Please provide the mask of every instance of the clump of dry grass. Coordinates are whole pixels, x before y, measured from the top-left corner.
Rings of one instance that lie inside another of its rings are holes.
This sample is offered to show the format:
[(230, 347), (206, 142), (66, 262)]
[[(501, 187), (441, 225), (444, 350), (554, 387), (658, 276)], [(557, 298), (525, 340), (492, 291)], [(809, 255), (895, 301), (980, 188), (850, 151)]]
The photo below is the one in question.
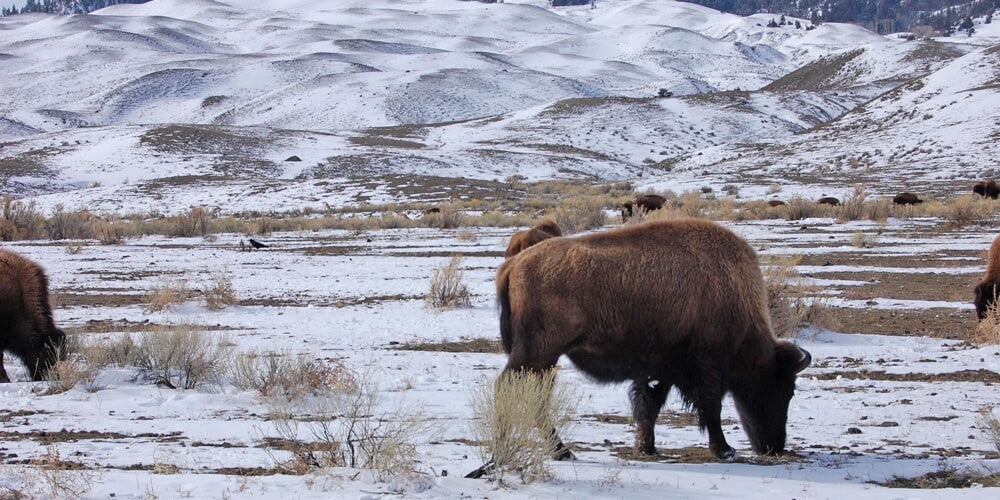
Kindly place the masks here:
[(968, 340), (973, 343), (981, 345), (993, 345), (1000, 344), (1000, 302), (995, 298), (993, 302), (988, 305), (986, 312), (986, 317), (979, 321)]
[(988, 202), (981, 202), (975, 199), (975, 195), (963, 195), (956, 198), (945, 205), (942, 216), (948, 223), (951, 227), (959, 227), (976, 224), (980, 225), (986, 223), (994, 212), (992, 208)]
[(799, 220), (821, 216), (823, 210), (821, 206), (812, 201), (799, 196), (794, 196), (783, 206), (785, 214), (787, 220)]
[(816, 288), (800, 282), (796, 267), (801, 260), (801, 256), (791, 256), (789, 257), (776, 257), (764, 267), (763, 271), (773, 332), (777, 338), (788, 338), (798, 327), (807, 325), (828, 326), (830, 321), (824, 303), (813, 296), (816, 292)]
[(325, 362), (287, 353), (262, 353), (251, 351), (234, 356), (229, 368), (233, 385), (242, 390), (253, 390), (266, 398), (282, 398), (288, 400), (297, 399), (312, 395), (317, 396), (331, 391), (342, 392), (356, 391), (359, 384), (355, 374), (339, 361), (334, 360)]
[(144, 306), (145, 313), (165, 311), (172, 309), (186, 301), (190, 294), (186, 280), (181, 279), (170, 282), (166, 281), (161, 283), (151, 291)]
[(45, 219), (39, 212), (34, 201), (26, 202), (14, 199), (9, 194), (0, 199), (0, 240), (9, 241), (28, 239), (38, 239), (43, 238), (45, 234), (44, 227)]
[(978, 424), (983, 428), (990, 442), (998, 453), (1000, 453), (1000, 419), (994, 415), (992, 406), (986, 406), (980, 409), (981, 416)]
[[(394, 477), (411, 475), (415, 473), (419, 464), (416, 441), (430, 430), (429, 422), (418, 413), (410, 413), (399, 407), (386, 411), (381, 409), (381, 398), (372, 374), (354, 376), (358, 384), (350, 388), (336, 387), (306, 401), (271, 400), (270, 422), (293, 455), (292, 461), (278, 461), (279, 465), (295, 473), (330, 467), (350, 467), (368, 471), (376, 481), (384, 481)], [(312, 435), (312, 440), (307, 442), (301, 437), (305, 434)]]
[(135, 364), (159, 385), (171, 388), (193, 389), (203, 383), (214, 381), (222, 372), (232, 355), (233, 345), (227, 338), (213, 339), (196, 325), (188, 324), (155, 326), (152, 331), (142, 336), (135, 346), (133, 357)]
[(495, 381), (483, 381), (472, 394), (472, 406), (476, 416), (472, 428), (474, 439), (480, 443), (480, 453), (491, 480), (502, 484), (507, 474), (515, 472), (524, 484), (552, 477), (548, 462), (559, 445), (559, 436), (563, 434), (573, 419), (575, 397), (565, 385), (556, 383), (556, 369), (539, 374), (525, 371), (505, 373)]
[(88, 469), (82, 464), (65, 460), (56, 444), (49, 444), (43, 453), (37, 454), (29, 460), (31, 467), (30, 472), (25, 474), (32, 476), (25, 478), (29, 484), (29, 498), (45, 497), (52, 498), (79, 498), (89, 491), (97, 478), (98, 474), (94, 471)]
[(866, 200), (868, 196), (865, 186), (858, 184), (854, 186), (853, 191), (843, 202), (837, 209), (838, 215), (838, 222), (854, 221), (860, 219), (865, 215), (866, 207)]
[(853, 233), (852, 240), (853, 245), (860, 248), (873, 248), (877, 243), (878, 239), (877, 235), (858, 230)]
[(467, 307), (471, 305), (471, 294), (467, 286), (464, 282), (464, 274), (459, 268), (462, 259), (461, 255), (453, 255), (445, 267), (433, 270), (430, 289), (426, 299), (431, 306), (436, 309), (445, 309), (459, 307)]
[(117, 222), (109, 222), (97, 220), (92, 223), (92, 232), (94, 237), (103, 245), (115, 245), (119, 244), (125, 239), (126, 231), (125, 223)]
[(88, 210), (82, 210), (67, 212), (62, 204), (58, 204), (54, 207), (52, 215), (45, 221), (45, 227), (48, 238), (52, 240), (71, 239), (88, 239), (93, 237), (93, 224), (96, 222), (93, 215)]
[(168, 224), (168, 233), (170, 236), (183, 237), (204, 236), (209, 234), (212, 217), (210, 211), (203, 207), (191, 207), (187, 212), (167, 218)]
[(596, 197), (585, 197), (565, 201), (559, 204), (552, 213), (552, 217), (565, 234), (572, 234), (602, 227), (606, 224), (603, 199)]
[(203, 286), (202, 293), (204, 297), (207, 309), (213, 311), (221, 310), (237, 303), (232, 283), (228, 275), (223, 271), (211, 273), (211, 275), (208, 282)]

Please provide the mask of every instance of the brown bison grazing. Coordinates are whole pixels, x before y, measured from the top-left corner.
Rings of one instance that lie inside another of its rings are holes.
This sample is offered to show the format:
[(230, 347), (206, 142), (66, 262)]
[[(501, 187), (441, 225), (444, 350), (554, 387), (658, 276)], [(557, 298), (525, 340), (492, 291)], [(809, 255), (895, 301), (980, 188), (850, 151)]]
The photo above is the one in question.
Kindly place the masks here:
[(771, 207), (775, 207), (782, 206), (786, 205), (786, 202), (779, 200), (769, 200), (768, 202), (768, 206)]
[(816, 201), (819, 204), (825, 204), (833, 206), (840, 206), (840, 200), (834, 197), (823, 197)]
[[(723, 397), (731, 392), (744, 429), (755, 452), (774, 455), (784, 450), (787, 413), (797, 374), (811, 363), (811, 354), (791, 343), (775, 339), (771, 330), (766, 293), (756, 254), (744, 240), (714, 222), (692, 219), (653, 222), (572, 238), (550, 238), (505, 261), (498, 270), (497, 280), (501, 341), (509, 359), (503, 373), (518, 370), (542, 371), (553, 368), (560, 356), (565, 355), (583, 372), (600, 382), (632, 381), (630, 392), (636, 429), (636, 448), (640, 453), (655, 454), (653, 426), (671, 388), (676, 386), (686, 404), (697, 410), (700, 428), (708, 431), (710, 450), (721, 459), (735, 454), (723, 435), (720, 416)], [(563, 447), (556, 458), (570, 455)]]
[(901, 192), (893, 197), (893, 203), (898, 205), (902, 205), (915, 204), (923, 203), (924, 200), (918, 198), (918, 196), (913, 193), (907, 192)]
[(661, 209), (666, 201), (665, 197), (654, 194), (646, 194), (638, 197), (631, 201), (627, 201), (622, 204), (622, 219), (624, 223), (627, 219), (638, 213), (646, 212)]
[(1000, 291), (1000, 236), (997, 236), (993, 241), (990, 247), (988, 255), (987, 270), (983, 279), (975, 288), (975, 297), (974, 302), (979, 320), (986, 318), (987, 310), (994, 305), (997, 296)]
[(973, 186), (973, 193), (996, 200), (1000, 194), (1000, 186), (992, 179), (978, 182)]
[(519, 231), (512, 236), (509, 244), (505, 252), (505, 258), (509, 258), (519, 253), (525, 249), (549, 238), (562, 236), (562, 232), (560, 228), (554, 221), (546, 219), (527, 230)]
[(3, 351), (9, 351), (19, 357), (27, 367), (34, 381), (42, 380), (49, 368), (55, 363), (58, 349), (65, 337), (65, 333), (54, 325), (49, 302), (47, 277), (39, 265), (17, 254), (0, 249), (0, 382), (10, 382), (9, 378), (3, 366)]

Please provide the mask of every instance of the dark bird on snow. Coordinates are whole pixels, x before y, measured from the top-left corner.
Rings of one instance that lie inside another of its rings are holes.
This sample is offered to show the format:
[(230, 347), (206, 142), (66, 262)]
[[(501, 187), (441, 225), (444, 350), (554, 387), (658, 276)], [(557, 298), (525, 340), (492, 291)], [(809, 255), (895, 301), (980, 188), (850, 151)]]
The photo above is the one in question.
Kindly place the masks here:
[(266, 248), (270, 247), (269, 246), (269, 245), (264, 244), (251, 238), (249, 240), (250, 245), (255, 249)]

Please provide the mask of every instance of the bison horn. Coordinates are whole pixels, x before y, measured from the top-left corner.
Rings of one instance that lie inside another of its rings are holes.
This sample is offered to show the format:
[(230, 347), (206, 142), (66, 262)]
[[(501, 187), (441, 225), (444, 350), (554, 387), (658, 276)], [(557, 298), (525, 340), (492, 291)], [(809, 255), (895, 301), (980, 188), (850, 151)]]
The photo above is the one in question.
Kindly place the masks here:
[(810, 365), (812, 358), (811, 354), (806, 350), (799, 347), (799, 350), (801, 354), (801, 357), (796, 368), (795, 373), (800, 372)]

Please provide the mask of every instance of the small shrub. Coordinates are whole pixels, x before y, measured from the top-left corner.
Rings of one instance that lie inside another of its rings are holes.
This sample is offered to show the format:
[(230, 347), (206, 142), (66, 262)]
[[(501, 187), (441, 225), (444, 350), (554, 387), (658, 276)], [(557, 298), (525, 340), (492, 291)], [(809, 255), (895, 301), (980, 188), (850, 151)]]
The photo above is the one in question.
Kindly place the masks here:
[(119, 222), (115, 222), (95, 221), (92, 225), (93, 236), (99, 240), (102, 245), (115, 245), (119, 244), (124, 240), (126, 231), (123, 223)]
[(814, 288), (800, 282), (798, 273), (795, 267), (801, 261), (801, 255), (792, 257), (776, 258), (764, 267), (764, 277), (773, 332), (777, 338), (788, 338), (798, 327), (806, 325), (828, 326), (830, 321), (824, 303), (809, 295), (814, 292)]
[[(310, 399), (311, 407), (292, 407), (287, 404), (275, 404), (271, 406), (270, 420), (295, 457), (291, 463), (281, 463), (292, 472), (331, 467), (351, 467), (369, 471), (376, 481), (385, 481), (392, 477), (405, 476), (415, 472), (418, 465), (415, 441), (429, 429), (428, 423), (421, 415), (407, 412), (399, 407), (387, 411), (381, 410), (381, 399), (371, 375), (361, 375), (354, 378), (361, 383), (351, 390), (341, 391), (330, 391), (318, 397)], [(314, 438), (312, 442), (303, 442), (300, 425)], [(296, 418), (297, 410), (303, 410), (309, 417), (306, 422)]]
[(987, 308), (986, 313), (986, 317), (979, 321), (971, 336), (968, 340), (973, 343), (981, 345), (993, 345), (1000, 344), (1000, 301), (994, 300)]
[(97, 478), (97, 473), (87, 469), (84, 465), (63, 459), (57, 444), (48, 444), (45, 452), (34, 456), (29, 461), (33, 478), (27, 478), (31, 488), (29, 493), (31, 498), (79, 498), (89, 491)]
[(806, 199), (800, 196), (793, 196), (784, 207), (779, 207), (785, 209), (786, 220), (800, 220), (820, 216), (821, 212), (821, 207), (814, 202)]
[(839, 213), (838, 220), (840, 222), (860, 220), (865, 215), (867, 192), (866, 188), (859, 184), (854, 186), (854, 190), (837, 209)]
[(70, 212), (66, 212), (62, 204), (58, 204), (54, 207), (52, 215), (45, 222), (45, 227), (48, 238), (52, 240), (71, 239), (89, 239), (93, 237), (92, 223), (94, 219), (92, 215), (89, 211), (85, 210)]
[(859, 230), (854, 232), (852, 239), (852, 244), (857, 247), (862, 248), (873, 248), (877, 243), (877, 236)]
[(980, 409), (980, 413), (981, 415), (979, 423), (980, 427), (983, 428), (989, 441), (994, 447), (998, 454), (1000, 451), (1000, 420), (993, 413), (993, 406), (986, 406)]
[(433, 270), (430, 290), (427, 296), (428, 303), (435, 309), (444, 309), (458, 307), (467, 307), (471, 305), (471, 294), (463, 280), (464, 274), (459, 268), (462, 257), (458, 255), (453, 255), (446, 267)]
[(525, 372), (510, 372), (499, 377), (495, 382), (485, 381), (472, 393), (472, 407), (476, 417), (472, 425), (474, 440), (480, 442), (480, 454), (484, 462), (490, 465), (487, 471), (492, 480), (502, 484), (507, 473), (516, 473), (524, 483), (547, 479), (552, 475), (547, 463), (558, 447), (559, 438), (565, 431), (572, 419), (574, 397), (565, 385), (556, 384), (556, 369), (540, 374)]
[(214, 341), (196, 326), (188, 324), (180, 324), (156, 327), (150, 332), (142, 336), (136, 347), (135, 358), (136, 365), (158, 384), (171, 388), (192, 389), (203, 383), (211, 381), (221, 374), (232, 353), (232, 344), (225, 338)]
[(960, 227), (975, 224), (984, 224), (988, 219), (991, 214), (986, 202), (981, 203), (977, 201), (973, 195), (963, 195), (956, 198), (949, 203), (945, 205), (943, 217), (947, 220), (948, 224), (953, 227)]
[(151, 292), (144, 307), (144, 311), (148, 313), (164, 311), (172, 309), (186, 301), (190, 294), (188, 289), (186, 280), (177, 280), (172, 282), (164, 282), (154, 288)]
[(230, 373), (233, 385), (242, 390), (253, 390), (266, 398), (282, 398), (288, 400), (299, 399), (310, 395), (317, 396), (331, 391), (340, 392), (356, 391), (359, 383), (354, 373), (338, 360), (325, 362), (285, 353), (268, 353), (264, 354), (252, 351), (235, 356), (230, 365)]
[(84, 246), (83, 244), (67, 244), (65, 248), (67, 253), (71, 255), (75, 255), (79, 254), (82, 250)]
[(606, 224), (604, 205), (600, 199), (588, 197), (564, 202), (559, 204), (553, 212), (552, 217), (565, 234), (572, 234), (602, 227)]
[(211, 274), (209, 281), (203, 288), (202, 292), (204, 297), (207, 309), (213, 311), (221, 310), (236, 303), (236, 299), (231, 280), (225, 272), (216, 272)]
[(178, 237), (185, 237), (204, 236), (209, 234), (211, 223), (211, 215), (209, 211), (203, 207), (191, 207), (188, 211), (182, 214), (166, 218), (169, 224), (168, 235)]
[(26, 202), (14, 199), (9, 195), (5, 195), (0, 201), (0, 240), (9, 241), (27, 239), (39, 239), (45, 236), (44, 225), (45, 219), (39, 212), (34, 201)]

